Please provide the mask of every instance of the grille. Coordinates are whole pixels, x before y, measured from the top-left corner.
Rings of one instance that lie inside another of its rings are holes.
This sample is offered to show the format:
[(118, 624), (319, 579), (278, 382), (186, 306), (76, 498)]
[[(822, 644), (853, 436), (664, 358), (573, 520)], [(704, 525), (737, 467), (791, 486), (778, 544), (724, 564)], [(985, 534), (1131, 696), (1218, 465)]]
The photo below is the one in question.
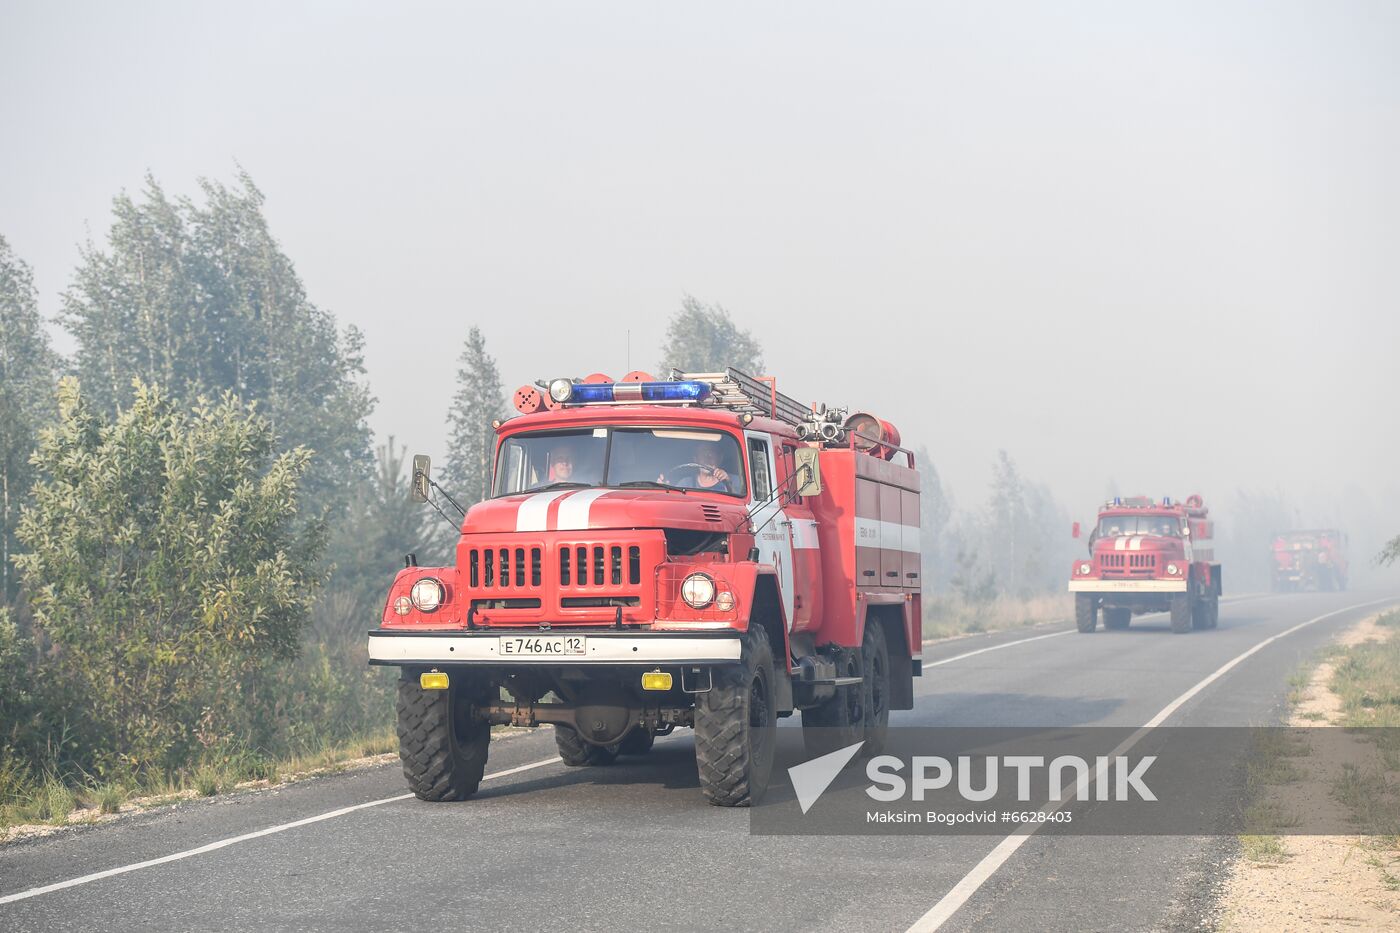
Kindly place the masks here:
[(537, 588), (542, 585), (542, 550), (539, 546), (528, 547), (509, 547), (471, 548), (468, 554), (468, 573), (469, 585), (473, 590), (510, 589)]
[(567, 545), (559, 547), (559, 587), (583, 588), (624, 585), (624, 575), (626, 585), (635, 586), (641, 584), (641, 550), (639, 546), (603, 545)]
[(1108, 553), (1099, 555), (1099, 565), (1105, 576), (1151, 576), (1156, 573), (1157, 555), (1153, 553)]
[(705, 504), (701, 506), (702, 514), (705, 520), (711, 522), (719, 522), (721, 518), (722, 513), (716, 506)]

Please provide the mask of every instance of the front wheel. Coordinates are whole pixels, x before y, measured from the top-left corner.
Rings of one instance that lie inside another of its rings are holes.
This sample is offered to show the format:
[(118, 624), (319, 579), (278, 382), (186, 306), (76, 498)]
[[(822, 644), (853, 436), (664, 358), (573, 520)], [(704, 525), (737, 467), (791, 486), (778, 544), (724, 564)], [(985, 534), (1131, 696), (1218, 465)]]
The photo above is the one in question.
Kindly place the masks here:
[(774, 698), (774, 667), (772, 650), (765, 632), (758, 624), (752, 624), (744, 638), (740, 664), (714, 670), (712, 689), (698, 696), (694, 716), (694, 729), (697, 767), (702, 793), (715, 806), (749, 806), (761, 797), (769, 784), (775, 751), (776, 709)]
[(1170, 621), (1172, 633), (1183, 634), (1191, 631), (1193, 619), (1192, 604), (1189, 594), (1183, 593), (1171, 595), (1170, 604)]
[(583, 740), (574, 728), (557, 723), (554, 727), (557, 750), (564, 764), (571, 767), (604, 766), (611, 764), (619, 754), (619, 744), (604, 746), (593, 745)]
[(650, 751), (655, 741), (655, 734), (649, 729), (641, 727), (636, 727), (620, 742), (618, 751), (619, 755), (641, 755)]
[(1075, 597), (1075, 616), (1077, 628), (1080, 633), (1093, 633), (1097, 625), (1097, 618), (1098, 612), (1097, 597), (1092, 594), (1084, 593), (1077, 593)]
[(466, 799), (476, 792), (484, 774), (490, 739), (490, 724), (472, 717), (469, 693), (465, 684), (455, 684), (444, 690), (424, 690), (416, 680), (399, 680), (396, 708), (399, 751), (405, 776), (412, 791), (420, 799), (431, 801), (450, 801)]

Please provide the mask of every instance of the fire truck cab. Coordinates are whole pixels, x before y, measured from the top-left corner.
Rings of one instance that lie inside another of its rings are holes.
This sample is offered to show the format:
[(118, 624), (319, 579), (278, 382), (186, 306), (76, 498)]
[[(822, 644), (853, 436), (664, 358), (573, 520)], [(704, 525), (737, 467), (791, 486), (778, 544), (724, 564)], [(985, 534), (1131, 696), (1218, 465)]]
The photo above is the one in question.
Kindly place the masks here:
[[(1100, 609), (1106, 630), (1127, 629), (1134, 614), (1169, 611), (1173, 633), (1216, 628), (1222, 584), (1221, 565), (1213, 560), (1213, 524), (1200, 496), (1193, 495), (1181, 503), (1167, 498), (1157, 501), (1145, 497), (1115, 498), (1099, 509), (1097, 523), (1089, 535), (1089, 557), (1073, 562), (1068, 589), (1075, 594), (1077, 630), (1088, 634), (1096, 630)], [(1080, 528), (1076, 522), (1072, 533), (1079, 538)]]
[[(619, 382), (602, 375), (524, 385), (514, 396), (519, 415), (497, 424), (492, 496), (465, 511), (452, 567), (419, 567), (410, 556), (390, 587), (380, 626), (369, 633), (369, 663), (400, 667), (397, 709), (400, 752), (409, 786), (424, 800), (457, 800), (474, 794), (483, 774), (493, 724), (552, 725), (559, 753), (568, 766), (605, 765), (622, 755), (646, 753), (656, 738), (680, 727), (693, 728), (701, 791), (716, 806), (747, 805), (764, 793), (772, 768), (776, 720), (799, 711), (813, 750), (863, 739), (870, 754), (883, 744), (890, 710), (913, 708), (913, 678), (921, 673), (921, 572), (919, 554), (919, 476), (894, 427), (867, 414), (804, 406), (777, 391), (775, 381), (730, 371), (675, 375), (667, 381), (636, 372)], [(444, 495), (419, 457), (414, 472), (416, 497), (436, 504)]]

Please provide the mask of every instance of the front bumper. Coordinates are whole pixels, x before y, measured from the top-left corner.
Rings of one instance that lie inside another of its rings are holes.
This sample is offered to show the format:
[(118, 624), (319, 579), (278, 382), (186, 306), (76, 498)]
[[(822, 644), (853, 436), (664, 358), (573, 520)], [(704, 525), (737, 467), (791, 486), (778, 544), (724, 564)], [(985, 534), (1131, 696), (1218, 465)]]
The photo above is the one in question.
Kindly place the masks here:
[(1074, 593), (1082, 592), (1091, 593), (1165, 593), (1188, 592), (1187, 580), (1136, 580), (1130, 579), (1118, 580), (1085, 579), (1069, 581), (1068, 591)]
[(447, 664), (553, 667), (685, 665), (711, 665), (737, 662), (741, 656), (741, 635), (735, 631), (712, 635), (644, 634), (570, 631), (587, 637), (587, 653), (580, 656), (502, 656), (499, 651), (501, 636), (559, 635), (560, 631), (483, 632), (374, 630), (368, 633), (369, 663), (381, 665)]

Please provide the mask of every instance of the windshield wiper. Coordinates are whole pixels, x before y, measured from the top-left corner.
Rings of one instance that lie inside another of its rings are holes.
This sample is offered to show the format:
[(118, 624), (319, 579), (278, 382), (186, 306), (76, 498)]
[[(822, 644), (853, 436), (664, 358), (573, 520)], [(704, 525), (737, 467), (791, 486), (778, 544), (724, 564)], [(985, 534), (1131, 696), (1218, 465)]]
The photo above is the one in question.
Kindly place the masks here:
[(681, 491), (683, 494), (690, 491), (686, 488), (672, 485), (656, 481), (646, 480), (634, 480), (616, 484), (621, 488), (635, 488), (639, 487)]
[(527, 488), (524, 492), (537, 492), (570, 488), (588, 488), (591, 484), (571, 481), (557, 481), (546, 485)]

